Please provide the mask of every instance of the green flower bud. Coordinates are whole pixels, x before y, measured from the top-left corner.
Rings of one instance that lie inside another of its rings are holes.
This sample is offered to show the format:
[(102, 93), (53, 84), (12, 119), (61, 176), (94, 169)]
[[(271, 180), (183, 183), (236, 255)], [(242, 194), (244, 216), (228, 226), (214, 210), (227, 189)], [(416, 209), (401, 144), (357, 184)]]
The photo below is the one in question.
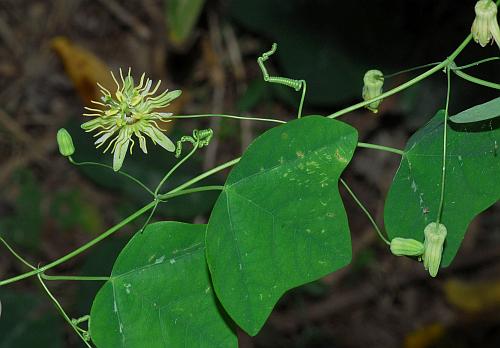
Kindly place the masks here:
[(475, 12), (476, 16), (472, 25), (471, 30), (475, 42), (479, 43), (482, 47), (486, 46), (489, 42), (495, 40), (500, 49), (500, 30), (497, 18), (497, 7), (493, 0), (479, 0), (475, 6)]
[(442, 224), (438, 224), (433, 222), (427, 225), (424, 230), (425, 239), (424, 242), (424, 249), (423, 260), (425, 269), (429, 271), (429, 273), (433, 278), (437, 275), (441, 261), (443, 249), (444, 242), (447, 234), (447, 228)]
[(424, 247), (423, 243), (413, 239), (403, 238), (397, 238), (391, 239), (390, 249), (393, 254), (397, 256), (421, 256), (424, 252)]
[[(363, 80), (364, 84), (362, 92), (362, 97), (364, 101), (372, 99), (382, 94), (382, 89), (384, 81), (384, 77), (381, 71), (377, 70), (370, 70), (365, 73)], [(365, 107), (375, 113), (378, 113), (378, 108), (382, 100), (378, 100), (371, 103)]]
[(58, 130), (57, 135), (57, 141), (60, 153), (64, 156), (66, 157), (70, 156), (75, 153), (75, 148), (71, 136), (67, 130), (63, 128), (62, 128)]

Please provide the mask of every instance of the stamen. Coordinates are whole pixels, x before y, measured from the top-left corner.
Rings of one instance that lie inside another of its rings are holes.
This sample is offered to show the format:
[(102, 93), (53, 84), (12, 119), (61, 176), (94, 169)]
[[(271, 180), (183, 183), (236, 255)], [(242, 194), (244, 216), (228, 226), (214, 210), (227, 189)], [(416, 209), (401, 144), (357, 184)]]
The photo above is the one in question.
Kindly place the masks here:
[(120, 86), (117, 80), (112, 71), (111, 70), (111, 75), (117, 87), (117, 91), (121, 90), (120, 89)]

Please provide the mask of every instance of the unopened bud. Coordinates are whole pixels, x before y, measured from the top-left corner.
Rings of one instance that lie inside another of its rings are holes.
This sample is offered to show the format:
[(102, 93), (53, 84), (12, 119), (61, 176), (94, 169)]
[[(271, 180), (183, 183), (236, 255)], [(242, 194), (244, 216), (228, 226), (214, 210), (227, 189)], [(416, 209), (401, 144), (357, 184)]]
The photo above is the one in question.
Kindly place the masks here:
[[(381, 71), (377, 70), (370, 70), (365, 73), (363, 80), (364, 84), (362, 92), (362, 97), (365, 102), (379, 96), (382, 94), (382, 89), (384, 81), (384, 77)], [(382, 100), (377, 100), (365, 106), (374, 113), (378, 113), (378, 108)]]
[(444, 242), (447, 235), (447, 231), (446, 227), (442, 224), (438, 224), (433, 222), (427, 225), (424, 230), (425, 239), (424, 244), (424, 249), (423, 260), (425, 269), (429, 271), (429, 273), (433, 278), (437, 275), (441, 262)]
[(497, 18), (497, 7), (493, 0), (479, 0), (475, 6), (475, 12), (476, 16), (472, 25), (471, 30), (473, 37), (473, 39), (483, 47), (494, 40), (500, 48), (500, 30)]
[(421, 256), (424, 252), (424, 244), (419, 241), (412, 239), (405, 238), (401, 238), (397, 237), (397, 238), (392, 239), (390, 245), (390, 249), (393, 254), (397, 256)]
[(66, 157), (70, 156), (75, 152), (75, 148), (71, 136), (67, 130), (63, 128), (62, 128), (58, 130), (57, 135), (57, 141), (60, 153), (64, 156)]

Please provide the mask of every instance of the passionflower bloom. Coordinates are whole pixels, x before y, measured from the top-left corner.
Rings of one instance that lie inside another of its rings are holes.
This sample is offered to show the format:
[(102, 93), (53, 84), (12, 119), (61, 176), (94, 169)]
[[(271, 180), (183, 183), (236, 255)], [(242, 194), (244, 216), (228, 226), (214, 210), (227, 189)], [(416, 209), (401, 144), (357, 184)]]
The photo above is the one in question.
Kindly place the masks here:
[[(376, 97), (380, 96), (382, 93), (382, 89), (384, 81), (384, 77), (381, 71), (377, 70), (370, 70), (365, 73), (363, 80), (364, 83), (362, 93), (362, 97), (365, 102)], [(378, 108), (382, 100), (377, 100), (365, 106), (374, 113), (378, 113)]]
[(442, 224), (438, 224), (433, 222), (427, 225), (424, 230), (425, 239), (424, 242), (424, 247), (423, 260), (425, 269), (429, 271), (429, 273), (433, 278), (437, 275), (441, 261), (443, 249), (444, 242), (447, 234), (447, 228)]
[(172, 114), (155, 111), (169, 105), (171, 101), (180, 96), (181, 90), (165, 91), (154, 97), (160, 85), (160, 80), (151, 91), (152, 82), (149, 78), (145, 78), (145, 73), (141, 76), (139, 84), (135, 86), (129, 70), (125, 79), (120, 68), (121, 86), (111, 71), (111, 74), (117, 86), (117, 90), (114, 95), (98, 83), (102, 93), (101, 102), (91, 101), (103, 109), (85, 108), (90, 112), (82, 115), (96, 117), (80, 126), (87, 132), (98, 131), (94, 136), (99, 138), (95, 141), (97, 148), (102, 146), (109, 140), (105, 149), (104, 154), (110, 149), (114, 155), (113, 162), (113, 168), (116, 172), (121, 168), (128, 149), (131, 154), (135, 143), (131, 136), (135, 135), (143, 152), (147, 153), (146, 139), (144, 135), (148, 136), (154, 144), (158, 144), (168, 151), (175, 152), (175, 145), (164, 133), (158, 122), (169, 122)]
[(471, 30), (474, 40), (483, 47), (494, 40), (500, 48), (500, 30), (497, 18), (497, 7), (493, 0), (479, 0), (475, 6), (475, 12), (476, 16), (472, 25)]

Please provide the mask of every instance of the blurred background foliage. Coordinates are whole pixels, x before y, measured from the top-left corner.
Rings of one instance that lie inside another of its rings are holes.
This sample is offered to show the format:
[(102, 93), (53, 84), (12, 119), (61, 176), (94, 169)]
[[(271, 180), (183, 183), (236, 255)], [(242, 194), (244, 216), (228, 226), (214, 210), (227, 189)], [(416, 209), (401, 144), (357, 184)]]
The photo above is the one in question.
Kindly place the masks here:
[[(82, 108), (99, 97), (96, 81), (112, 89), (109, 71), (131, 67), (134, 77), (142, 73), (163, 81), (163, 88), (184, 90), (182, 97), (167, 109), (177, 114), (202, 113), (227, 113), (276, 117), (284, 120), (293, 119), (300, 95), (287, 88), (264, 83), (255, 59), (277, 41), (278, 51), (267, 64), (272, 74), (308, 80), (305, 114), (328, 114), (360, 100), (363, 73), (372, 67), (388, 73), (444, 59), (470, 31), (475, 1), (409, 1), (246, 0), (1, 0), (0, 13), (0, 234), (33, 263), (46, 263), (78, 247), (147, 202), (148, 196), (125, 178), (102, 168), (71, 166), (56, 150), (55, 132), (65, 126), (75, 139), (77, 161), (99, 161), (111, 164), (111, 156), (102, 154), (92, 145), (92, 137), (80, 130)], [(378, 240), (358, 208), (344, 195), (353, 237), (354, 261), (350, 266), (323, 279), (290, 292), (281, 301), (262, 332), (255, 339), (240, 334), (240, 347), (498, 347), (500, 343), (500, 241), (500, 214), (498, 204), (474, 221), (455, 263), (435, 280), (429, 279), (420, 265), (410, 260), (392, 257)], [(81, 345), (33, 278), (1, 289), (0, 347), (77, 347)], [(444, 102), (445, 78), (439, 74), (383, 102), (377, 117), (361, 109), (342, 118), (360, 130), (360, 140), (402, 148), (410, 134), (427, 121)], [(270, 126), (264, 124), (221, 119), (181, 120), (168, 124), (169, 136), (175, 140), (197, 128), (213, 127), (217, 138), (206, 150), (178, 170), (166, 188), (171, 188), (200, 172), (239, 155), (257, 135)], [(381, 223), (384, 198), (399, 160), (390, 154), (359, 150), (344, 176)], [(114, 259), (129, 238), (145, 222), (143, 217), (85, 254), (59, 267), (50, 274), (73, 275), (109, 275)], [(153, 220), (175, 220), (204, 223), (217, 196), (212, 192), (173, 199), (160, 207)], [(153, 188), (176, 159), (152, 146), (147, 157), (138, 151), (126, 159), (124, 168)], [(73, 318), (87, 314), (100, 283), (52, 282), (48, 285)], [(453, 78), (451, 113), (494, 98), (499, 93)], [(457, 66), (498, 54), (498, 48), (470, 45), (458, 59)], [(0, 279), (12, 276), (25, 270), (4, 248), (0, 253)], [(498, 61), (473, 69), (476, 76), (495, 81), (500, 81)], [(386, 80), (386, 90), (416, 75), (408, 73)], [(205, 180), (207, 184), (222, 184), (224, 175)]]

